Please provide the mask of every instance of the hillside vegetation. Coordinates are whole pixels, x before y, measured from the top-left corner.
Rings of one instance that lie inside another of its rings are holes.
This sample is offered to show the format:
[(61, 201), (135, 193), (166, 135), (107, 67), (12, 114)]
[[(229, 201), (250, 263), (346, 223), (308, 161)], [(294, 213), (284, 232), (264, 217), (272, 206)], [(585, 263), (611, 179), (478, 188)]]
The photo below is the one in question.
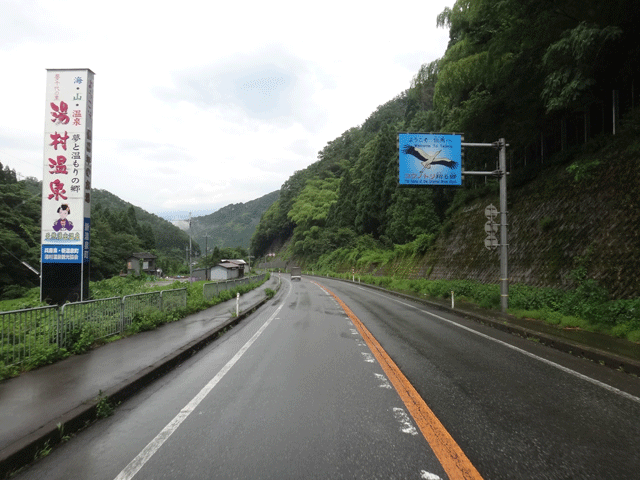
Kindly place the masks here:
[(230, 204), (209, 215), (194, 217), (191, 223), (191, 233), (194, 241), (199, 245), (201, 252), (205, 254), (205, 247), (209, 252), (216, 247), (223, 248), (243, 247), (246, 251), (250, 245), (251, 238), (264, 212), (277, 200), (279, 192), (275, 191), (254, 200), (244, 203)]
[[(471, 279), (486, 283), (498, 283), (498, 254), (484, 249), (484, 206), (498, 203), (496, 182), (482, 177), (467, 177), (462, 188), (440, 187), (407, 189), (398, 187), (398, 132), (462, 132), (466, 142), (489, 143), (505, 137), (507, 144), (510, 237), (509, 242), (511, 282), (529, 286), (592, 290), (591, 300), (632, 299), (640, 296), (638, 280), (640, 153), (637, 86), (640, 51), (639, 11), (633, 1), (459, 0), (433, 22), (450, 29), (450, 43), (443, 57), (419, 68), (409, 89), (379, 107), (367, 120), (328, 143), (311, 167), (294, 173), (283, 185), (278, 199), (263, 216), (252, 239), (252, 249), (262, 256), (272, 252), (318, 271), (351, 272), (433, 279)], [(496, 150), (465, 149), (465, 170), (494, 170), (498, 159)]]

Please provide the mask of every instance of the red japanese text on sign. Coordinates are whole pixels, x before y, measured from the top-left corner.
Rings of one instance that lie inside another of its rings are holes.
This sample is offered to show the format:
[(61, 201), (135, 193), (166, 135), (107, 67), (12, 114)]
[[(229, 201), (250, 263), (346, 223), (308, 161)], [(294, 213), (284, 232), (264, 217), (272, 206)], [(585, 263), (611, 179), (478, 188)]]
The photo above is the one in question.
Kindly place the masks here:
[(66, 151), (67, 148), (66, 143), (69, 137), (68, 136), (67, 132), (65, 130), (64, 136), (60, 135), (58, 132), (54, 132), (56, 133), (50, 135), (50, 137), (53, 141), (50, 145), (54, 147), (55, 150), (57, 150), (58, 145), (62, 145), (60, 146)]
[(65, 200), (68, 198), (64, 195), (66, 191), (64, 188), (64, 184), (58, 179), (57, 179), (50, 183), (50, 189), (52, 193), (48, 196), (49, 201), (54, 198), (57, 202), (61, 199)]
[(69, 124), (70, 118), (67, 112), (68, 112), (68, 105), (64, 101), (60, 101), (60, 105), (59, 106), (52, 102), (50, 104), (52, 110), (51, 114), (53, 117), (51, 121), (55, 123), (65, 124)]
[(54, 174), (64, 174), (64, 175), (68, 174), (66, 164), (66, 160), (67, 160), (65, 156), (59, 155), (56, 160), (49, 158), (49, 166), (54, 170), (50, 170), (49, 173)]

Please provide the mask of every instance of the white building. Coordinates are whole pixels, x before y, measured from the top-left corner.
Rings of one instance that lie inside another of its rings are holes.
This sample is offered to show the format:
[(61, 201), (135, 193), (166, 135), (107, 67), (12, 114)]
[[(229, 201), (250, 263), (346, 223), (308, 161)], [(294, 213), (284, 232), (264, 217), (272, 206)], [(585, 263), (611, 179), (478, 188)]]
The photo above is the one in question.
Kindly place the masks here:
[(234, 260), (222, 260), (219, 264), (211, 268), (209, 280), (226, 280), (244, 277), (246, 262), (238, 263), (240, 261)]

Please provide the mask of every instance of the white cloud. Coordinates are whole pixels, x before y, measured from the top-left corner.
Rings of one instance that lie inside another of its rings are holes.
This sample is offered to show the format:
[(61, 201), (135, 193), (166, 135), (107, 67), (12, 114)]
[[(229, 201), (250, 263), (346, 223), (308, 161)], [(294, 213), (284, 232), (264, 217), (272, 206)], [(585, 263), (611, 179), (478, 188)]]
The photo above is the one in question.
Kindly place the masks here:
[(449, 33), (435, 27), (436, 15), (455, 0), (424, 2), (400, 0), (381, 9), (370, 2), (330, 0), (319, 5), (285, 1), (208, 4), (187, 0), (166, 7), (156, 1), (138, 0), (85, 1), (57, 0), (4, 0), (0, 5), (0, 62), (3, 66), (0, 84), (3, 105), (0, 117), (0, 161), (24, 175), (42, 178), (45, 79), (47, 68), (91, 68), (95, 74), (93, 165), (93, 184), (151, 212), (212, 210), (233, 203), (249, 201), (278, 189), (290, 175), (316, 161), (318, 151), (349, 128), (360, 125), (379, 106), (408, 88), (420, 65), (443, 56)]

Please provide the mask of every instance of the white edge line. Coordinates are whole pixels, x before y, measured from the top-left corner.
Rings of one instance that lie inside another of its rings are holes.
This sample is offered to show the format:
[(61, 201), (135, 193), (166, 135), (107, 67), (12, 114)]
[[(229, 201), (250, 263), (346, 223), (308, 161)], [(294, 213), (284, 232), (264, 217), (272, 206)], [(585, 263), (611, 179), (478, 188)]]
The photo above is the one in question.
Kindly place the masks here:
[[(381, 296), (400, 304), (414, 309), (443, 321), (489, 340), (493, 341), (534, 359), (556, 368), (564, 372), (572, 375), (637, 403), (640, 403), (640, 398), (618, 389), (612, 386), (592, 378), (556, 363), (522, 349), (503, 341), (497, 339), (455, 322), (410, 304), (401, 301), (395, 298), (380, 294), (366, 289), (366, 290), (375, 295)], [(363, 287), (356, 287), (360, 289), (365, 290)]]
[(137, 473), (194, 410), (251, 346), (269, 325), (279, 312), (284, 305), (284, 301), (271, 316), (234, 356), (201, 390), (145, 448), (122, 470), (115, 480), (131, 480)]

